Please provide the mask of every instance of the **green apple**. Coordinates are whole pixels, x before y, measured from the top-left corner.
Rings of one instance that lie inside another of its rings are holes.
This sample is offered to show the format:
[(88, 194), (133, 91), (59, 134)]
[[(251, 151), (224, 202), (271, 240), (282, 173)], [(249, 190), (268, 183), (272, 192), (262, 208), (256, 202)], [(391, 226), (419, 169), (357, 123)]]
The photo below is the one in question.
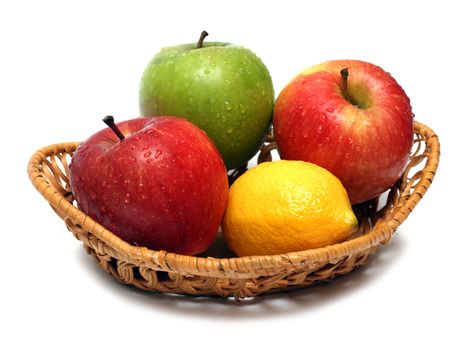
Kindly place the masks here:
[(271, 121), (274, 102), (274, 91), (272, 81), (268, 70), (261, 60), (251, 51), (243, 47), (221, 42), (202, 42), (207, 34), (203, 32), (198, 43), (188, 44), (164, 48), (154, 56), (144, 71), (140, 86), (140, 111), (142, 116), (153, 116), (164, 115), (182, 117), (187, 119), (205, 131), (215, 144), (223, 158), (227, 169), (237, 168), (249, 160), (257, 151), (263, 140)]

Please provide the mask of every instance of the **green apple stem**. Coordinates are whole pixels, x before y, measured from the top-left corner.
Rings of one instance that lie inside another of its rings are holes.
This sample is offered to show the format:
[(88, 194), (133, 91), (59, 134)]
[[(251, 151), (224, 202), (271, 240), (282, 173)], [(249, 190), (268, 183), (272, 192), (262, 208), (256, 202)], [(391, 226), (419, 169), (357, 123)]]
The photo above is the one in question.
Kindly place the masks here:
[(343, 68), (340, 72), (342, 80), (343, 85), (342, 86), (343, 93), (345, 98), (347, 101), (351, 101), (351, 98), (348, 89), (348, 74), (349, 76), (348, 68)]
[(104, 121), (106, 125), (112, 129), (115, 134), (117, 135), (120, 140), (123, 140), (125, 137), (119, 129), (115, 123), (114, 120), (113, 116), (109, 115), (104, 118), (103, 119), (103, 123)]
[(202, 48), (204, 39), (209, 35), (208, 32), (204, 31), (202, 31), (202, 32), (196, 46), (196, 49)]

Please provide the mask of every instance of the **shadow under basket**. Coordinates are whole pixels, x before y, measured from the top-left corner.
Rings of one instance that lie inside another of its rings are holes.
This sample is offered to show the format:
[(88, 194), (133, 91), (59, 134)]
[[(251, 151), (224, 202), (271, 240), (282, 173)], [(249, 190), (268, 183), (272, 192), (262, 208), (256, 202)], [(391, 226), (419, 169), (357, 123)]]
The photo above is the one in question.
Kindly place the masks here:
[[(84, 248), (102, 268), (121, 282), (145, 290), (194, 295), (215, 295), (240, 299), (257, 295), (304, 287), (345, 274), (366, 263), (370, 255), (379, 247), (387, 243), (398, 227), (407, 217), (423, 196), (432, 182), (439, 163), (440, 149), (437, 135), (425, 125), (415, 121), (414, 128), (414, 144), (410, 160), (401, 179), (384, 196), (353, 207), (359, 222), (358, 231), (342, 243), (321, 248), (276, 255), (221, 258), (185, 256), (164, 251), (156, 251), (128, 244), (78, 209), (70, 189), (69, 178), (69, 166), (70, 160), (79, 143), (64, 143), (47, 146), (34, 153), (28, 165), (28, 173), (33, 184), (64, 222), (77, 239), (83, 242)], [(271, 152), (277, 148), (270, 134), (259, 152), (258, 162), (271, 161)], [(240, 169), (231, 176), (240, 175), (244, 169)]]

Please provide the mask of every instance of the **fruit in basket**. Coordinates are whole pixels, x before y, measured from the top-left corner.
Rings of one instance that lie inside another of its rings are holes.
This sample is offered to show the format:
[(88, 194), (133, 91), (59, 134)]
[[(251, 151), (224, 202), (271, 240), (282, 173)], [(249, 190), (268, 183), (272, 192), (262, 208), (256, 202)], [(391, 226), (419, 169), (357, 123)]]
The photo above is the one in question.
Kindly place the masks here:
[(171, 117), (138, 118), (114, 124), (111, 116), (104, 119), (112, 127), (100, 131), (81, 144), (73, 156), (70, 167), (70, 181), (72, 192), (79, 206), (85, 213), (130, 244), (146, 247), (155, 250), (165, 250), (176, 253), (189, 254), (197, 254), (208, 248), (216, 234), (226, 206), (228, 187), (226, 172), (222, 158), (213, 144), (203, 131), (184, 119)]
[(343, 241), (356, 230), (357, 220), (353, 212), (346, 192), (340, 181), (327, 170), (308, 162), (280, 160), (280, 161), (263, 163), (249, 170), (237, 179), (230, 188), (228, 202), (222, 225), (223, 232), (229, 246), (238, 256), (280, 254), (325, 246)]
[(271, 121), (274, 99), (274, 90), (269, 72), (261, 60), (252, 52), (245, 48), (222, 42), (202, 42), (207, 33), (203, 32), (198, 43), (187, 44), (165, 48), (153, 57), (143, 73), (140, 86), (140, 110), (142, 116), (169, 115), (184, 117), (205, 131), (213, 141), (223, 157), (227, 169), (237, 168), (249, 160), (259, 149)]
[(413, 116), (409, 99), (402, 88), (391, 75), (379, 67), (370, 63), (352, 60), (327, 61), (307, 69), (291, 81), (282, 91), (276, 101), (274, 112), (274, 132), (281, 158), (312, 162), (327, 169), (339, 178), (347, 190), (351, 202), (355, 204), (374, 198), (392, 186), (401, 176), (408, 161), (413, 140)]

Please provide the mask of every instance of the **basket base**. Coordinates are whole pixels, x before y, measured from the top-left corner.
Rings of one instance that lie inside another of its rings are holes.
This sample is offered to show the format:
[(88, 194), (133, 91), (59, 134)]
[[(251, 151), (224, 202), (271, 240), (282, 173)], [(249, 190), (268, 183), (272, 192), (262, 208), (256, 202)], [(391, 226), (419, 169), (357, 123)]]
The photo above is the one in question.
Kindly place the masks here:
[(172, 272), (158, 271), (124, 262), (107, 255), (101, 255), (93, 249), (84, 244), (85, 251), (90, 254), (99, 267), (111, 275), (122, 284), (131, 285), (141, 290), (177, 294), (200, 296), (233, 297), (238, 300), (264, 294), (270, 294), (286, 292), (328, 282), (339, 276), (343, 276), (366, 264), (370, 255), (374, 253), (376, 248), (361, 253), (353, 257), (344, 258), (334, 263), (326, 264), (319, 268), (308, 268), (274, 276), (267, 276), (256, 278), (236, 279), (189, 275), (183, 275)]

